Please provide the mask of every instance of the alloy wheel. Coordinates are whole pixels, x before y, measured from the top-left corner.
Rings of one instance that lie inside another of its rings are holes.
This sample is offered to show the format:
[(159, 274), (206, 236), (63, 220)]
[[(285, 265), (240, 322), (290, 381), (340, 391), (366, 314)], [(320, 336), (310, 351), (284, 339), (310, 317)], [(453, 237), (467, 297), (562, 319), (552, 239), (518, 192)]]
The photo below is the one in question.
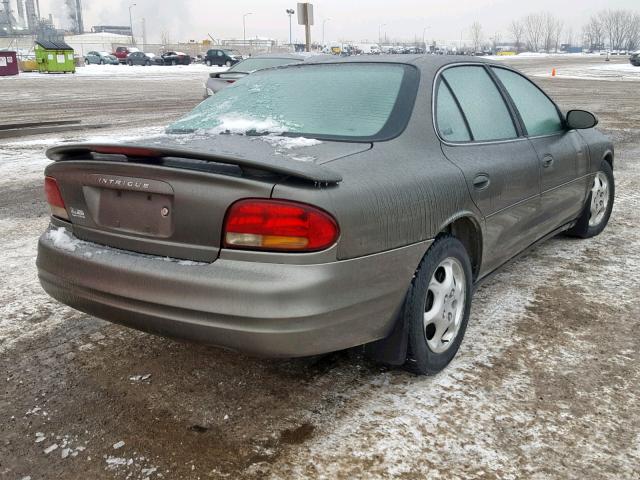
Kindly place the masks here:
[(426, 340), (430, 350), (436, 353), (442, 353), (449, 349), (454, 342), (460, 330), (465, 309), (466, 287), (466, 281), (464, 269), (460, 261), (452, 257), (448, 257), (441, 262), (435, 270), (429, 283), (423, 323)]
[(589, 225), (591, 227), (599, 225), (606, 213), (609, 202), (609, 181), (607, 177), (603, 172), (599, 171), (595, 176), (593, 185), (591, 191), (591, 199)]

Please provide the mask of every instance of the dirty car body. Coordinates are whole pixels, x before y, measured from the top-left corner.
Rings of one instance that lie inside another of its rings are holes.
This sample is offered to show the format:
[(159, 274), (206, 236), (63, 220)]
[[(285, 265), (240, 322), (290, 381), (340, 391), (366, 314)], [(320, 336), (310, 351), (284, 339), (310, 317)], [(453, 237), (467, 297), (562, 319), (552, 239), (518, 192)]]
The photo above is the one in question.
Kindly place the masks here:
[[(44, 173), (57, 184), (59, 195), (48, 230), (40, 238), (37, 265), (43, 289), (61, 302), (98, 317), (149, 332), (211, 344), (263, 356), (288, 357), (318, 354), (394, 338), (394, 357), (406, 355), (407, 331), (401, 320), (422, 261), (443, 237), (455, 237), (468, 254), (473, 286), (537, 241), (575, 227), (590, 199), (598, 166), (604, 160), (613, 163), (613, 145), (594, 128), (572, 129), (564, 115), (528, 124), (516, 94), (530, 81), (511, 69), (475, 58), (404, 55), (400, 57), (341, 59), (306, 63), (255, 72), (199, 105), (190, 115), (172, 125), (165, 137), (120, 145), (64, 145), (47, 151), (53, 162)], [(258, 234), (248, 224), (281, 208), (282, 215), (303, 215), (307, 226), (319, 219), (310, 240), (260, 224)], [(255, 121), (242, 128), (241, 114), (247, 114)], [(241, 208), (254, 214), (234, 222)], [(268, 115), (275, 108), (285, 127)]]

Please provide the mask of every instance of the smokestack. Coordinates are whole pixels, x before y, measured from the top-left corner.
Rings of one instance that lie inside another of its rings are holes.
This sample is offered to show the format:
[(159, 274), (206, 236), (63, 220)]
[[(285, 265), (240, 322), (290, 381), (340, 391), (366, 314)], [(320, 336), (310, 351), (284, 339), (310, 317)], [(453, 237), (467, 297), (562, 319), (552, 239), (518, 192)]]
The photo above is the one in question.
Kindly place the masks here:
[(14, 22), (13, 17), (11, 13), (11, 9), (9, 4), (9, 0), (2, 0), (2, 9), (0, 12), (0, 28), (4, 29), (8, 33), (13, 33)]
[(37, 20), (38, 18), (36, 13), (34, 0), (25, 0), (25, 9), (27, 25), (28, 30), (32, 33), (35, 33), (37, 28), (38, 23)]
[(82, 0), (76, 0), (76, 15), (77, 33), (79, 34), (84, 34), (83, 15), (81, 1)]
[(17, 0), (17, 14), (19, 19), (23, 24), (24, 22), (25, 17), (24, 10), (24, 0)]

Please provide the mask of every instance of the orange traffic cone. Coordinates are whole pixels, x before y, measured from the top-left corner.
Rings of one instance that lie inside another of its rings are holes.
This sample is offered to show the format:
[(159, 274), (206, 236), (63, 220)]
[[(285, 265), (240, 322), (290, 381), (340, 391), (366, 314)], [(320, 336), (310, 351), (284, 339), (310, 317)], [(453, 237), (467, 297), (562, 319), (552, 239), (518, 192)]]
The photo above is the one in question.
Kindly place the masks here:
[(556, 68), (552, 68), (551, 76), (554, 77), (556, 76)]

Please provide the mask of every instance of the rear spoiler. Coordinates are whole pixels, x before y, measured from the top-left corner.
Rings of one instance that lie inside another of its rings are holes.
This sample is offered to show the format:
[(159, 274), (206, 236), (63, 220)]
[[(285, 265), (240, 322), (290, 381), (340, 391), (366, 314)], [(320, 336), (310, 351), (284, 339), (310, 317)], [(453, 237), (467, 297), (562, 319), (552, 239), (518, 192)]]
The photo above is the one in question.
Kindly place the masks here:
[(254, 160), (215, 154), (209, 154), (187, 149), (178, 149), (159, 147), (147, 147), (117, 144), (71, 144), (53, 147), (47, 150), (46, 154), (49, 159), (56, 161), (85, 160), (91, 160), (100, 161), (93, 154), (106, 155), (122, 155), (132, 160), (144, 158), (152, 159), (173, 158), (179, 158), (239, 166), (242, 169), (250, 169), (289, 176), (318, 183), (336, 184), (342, 181), (342, 175), (326, 167), (309, 162), (298, 161), (285, 158), (266, 161)]

